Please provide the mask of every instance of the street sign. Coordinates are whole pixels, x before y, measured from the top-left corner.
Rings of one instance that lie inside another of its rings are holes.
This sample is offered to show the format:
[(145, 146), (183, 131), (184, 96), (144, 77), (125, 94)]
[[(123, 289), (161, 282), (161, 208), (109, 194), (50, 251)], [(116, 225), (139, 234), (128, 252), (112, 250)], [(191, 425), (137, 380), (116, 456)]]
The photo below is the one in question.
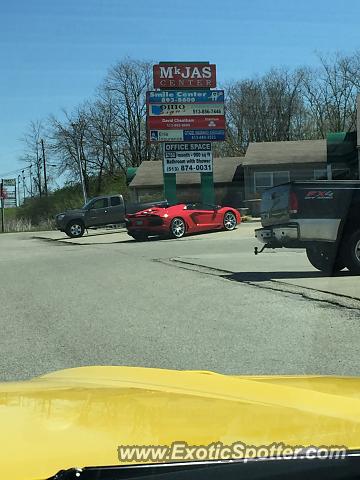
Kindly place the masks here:
[(164, 90), (160, 91), (147, 91), (147, 104), (172, 103), (224, 103), (224, 90), (183, 90), (185, 91), (177, 90)]
[(162, 116), (148, 116), (148, 126), (150, 130), (174, 130), (183, 129), (181, 130), (190, 129), (225, 129), (225, 119), (224, 115), (196, 115), (192, 116), (174, 116), (170, 117)]
[(216, 65), (205, 62), (197, 63), (189, 63), (175, 62), (173, 63), (161, 63), (153, 66), (153, 74), (154, 88), (175, 88), (179, 89), (192, 88), (216, 88)]
[(225, 129), (219, 129), (217, 130), (149, 130), (149, 138), (150, 142), (154, 143), (159, 142), (176, 142), (185, 141), (189, 142), (194, 141), (225, 141)]
[(16, 179), (3, 179), (2, 182), (3, 182), (3, 186), (14, 186), (15, 188), (16, 184)]
[(163, 169), (164, 173), (192, 173), (197, 172), (201, 173), (213, 171), (213, 165), (212, 146), (210, 142), (194, 143), (186, 143), (183, 142), (179, 143), (164, 143), (164, 152)]
[(183, 104), (185, 103), (177, 104), (172, 103), (168, 104), (153, 104), (149, 105), (149, 116), (182, 116), (207, 115), (224, 115), (224, 104)]

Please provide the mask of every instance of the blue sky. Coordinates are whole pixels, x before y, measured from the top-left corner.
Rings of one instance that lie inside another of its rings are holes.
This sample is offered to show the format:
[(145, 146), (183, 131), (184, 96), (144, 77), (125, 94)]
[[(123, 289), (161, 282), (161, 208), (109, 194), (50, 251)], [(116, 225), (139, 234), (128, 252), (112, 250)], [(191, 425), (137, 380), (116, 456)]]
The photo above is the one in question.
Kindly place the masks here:
[(22, 145), (19, 141), (31, 120), (45, 119), (50, 114), (59, 114), (62, 108), (69, 109), (91, 97), (110, 66), (126, 56), (158, 62), (162, 60), (207, 60), (217, 64), (217, 75), (220, 82), (263, 73), (272, 66), (287, 66), (312, 65), (316, 63), (316, 51), (331, 53), (338, 51), (350, 53), (360, 47), (359, 24), (360, 2), (351, 2), (327, 0), (221, 0), (182, 0), (162, 1), (140, 0), (2, 0), (0, 14), (0, 175), (19, 168)]

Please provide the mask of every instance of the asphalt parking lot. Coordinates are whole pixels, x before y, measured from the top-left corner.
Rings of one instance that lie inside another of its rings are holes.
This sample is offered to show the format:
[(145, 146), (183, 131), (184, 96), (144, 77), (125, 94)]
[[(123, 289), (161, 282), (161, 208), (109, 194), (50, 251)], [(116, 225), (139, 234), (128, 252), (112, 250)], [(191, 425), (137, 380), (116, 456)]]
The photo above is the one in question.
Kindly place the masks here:
[[(171, 261), (178, 263), (185, 268), (200, 267), (223, 275), (230, 274), (235, 281), (260, 283), (273, 282), (278, 287), (292, 286), (310, 290), (309, 295), (317, 292), (327, 294), (330, 301), (330, 296), (336, 296), (331, 300), (344, 303), (348, 300), (348, 306), (353, 300), (355, 305), (360, 298), (360, 277), (353, 276), (346, 270), (332, 277), (327, 276), (318, 271), (309, 263), (303, 250), (266, 250), (258, 256), (253, 255), (254, 247), (262, 245), (253, 238), (255, 229), (261, 227), (259, 222), (244, 222), (235, 232), (213, 232), (187, 237), (177, 242), (191, 242), (216, 238), (220, 242), (231, 242), (231, 252), (226, 248), (208, 248), (204, 249), (198, 248), (198, 244), (191, 243), (192, 248), (188, 248), (189, 243), (180, 250), (182, 254), (176, 257), (171, 257)], [(92, 230), (81, 239), (69, 239), (60, 232), (41, 232), (35, 236), (41, 239), (46, 239), (61, 243), (81, 245), (94, 245), (111, 244), (133, 242), (124, 229), (111, 230), (107, 229)], [(175, 240), (158, 240), (154, 238), (150, 240), (152, 249)], [(159, 258), (168, 259), (168, 248), (166, 247), (163, 254), (159, 247)], [(232, 244), (239, 241), (242, 246)]]
[(234, 232), (216, 232), (190, 236), (177, 240), (150, 240), (146, 242), (135, 242), (122, 230), (97, 230), (79, 239), (69, 239), (60, 232), (39, 232), (0, 235), (0, 258), (2, 273), (0, 280), (1, 330), (3, 334), (0, 340), (0, 376), (3, 381), (28, 378), (55, 370), (84, 365), (130, 365), (165, 368), (207, 370), (235, 374), (322, 374), (359, 375), (360, 278), (352, 276), (346, 271), (333, 278), (326, 277), (309, 264), (303, 251), (271, 251), (255, 256), (252, 251), (257, 243), (253, 236), (257, 223), (243, 223)]

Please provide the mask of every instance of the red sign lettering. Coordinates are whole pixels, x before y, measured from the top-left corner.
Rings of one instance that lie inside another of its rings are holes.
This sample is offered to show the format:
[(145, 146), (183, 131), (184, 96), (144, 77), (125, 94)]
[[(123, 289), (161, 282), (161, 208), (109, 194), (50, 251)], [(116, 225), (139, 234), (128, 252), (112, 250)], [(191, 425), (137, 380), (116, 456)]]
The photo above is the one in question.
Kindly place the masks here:
[(212, 115), (204, 116), (198, 115), (192, 116), (170, 116), (166, 117), (158, 116), (148, 116), (148, 126), (150, 130), (175, 130), (180, 129), (184, 130), (201, 129), (211, 130), (216, 129), (225, 129), (225, 115), (218, 115), (220, 116)]

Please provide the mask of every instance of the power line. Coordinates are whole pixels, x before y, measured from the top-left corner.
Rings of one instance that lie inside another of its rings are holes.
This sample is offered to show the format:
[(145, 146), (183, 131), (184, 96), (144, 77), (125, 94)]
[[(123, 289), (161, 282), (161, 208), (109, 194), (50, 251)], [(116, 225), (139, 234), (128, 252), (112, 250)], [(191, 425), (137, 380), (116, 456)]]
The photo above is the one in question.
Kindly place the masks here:
[(6, 176), (22, 172), (24, 170), (31, 168), (31, 166), (24, 166), (26, 167), (19, 168), (19, 169), (4, 173), (0, 174), (0, 178), (6, 177)]

